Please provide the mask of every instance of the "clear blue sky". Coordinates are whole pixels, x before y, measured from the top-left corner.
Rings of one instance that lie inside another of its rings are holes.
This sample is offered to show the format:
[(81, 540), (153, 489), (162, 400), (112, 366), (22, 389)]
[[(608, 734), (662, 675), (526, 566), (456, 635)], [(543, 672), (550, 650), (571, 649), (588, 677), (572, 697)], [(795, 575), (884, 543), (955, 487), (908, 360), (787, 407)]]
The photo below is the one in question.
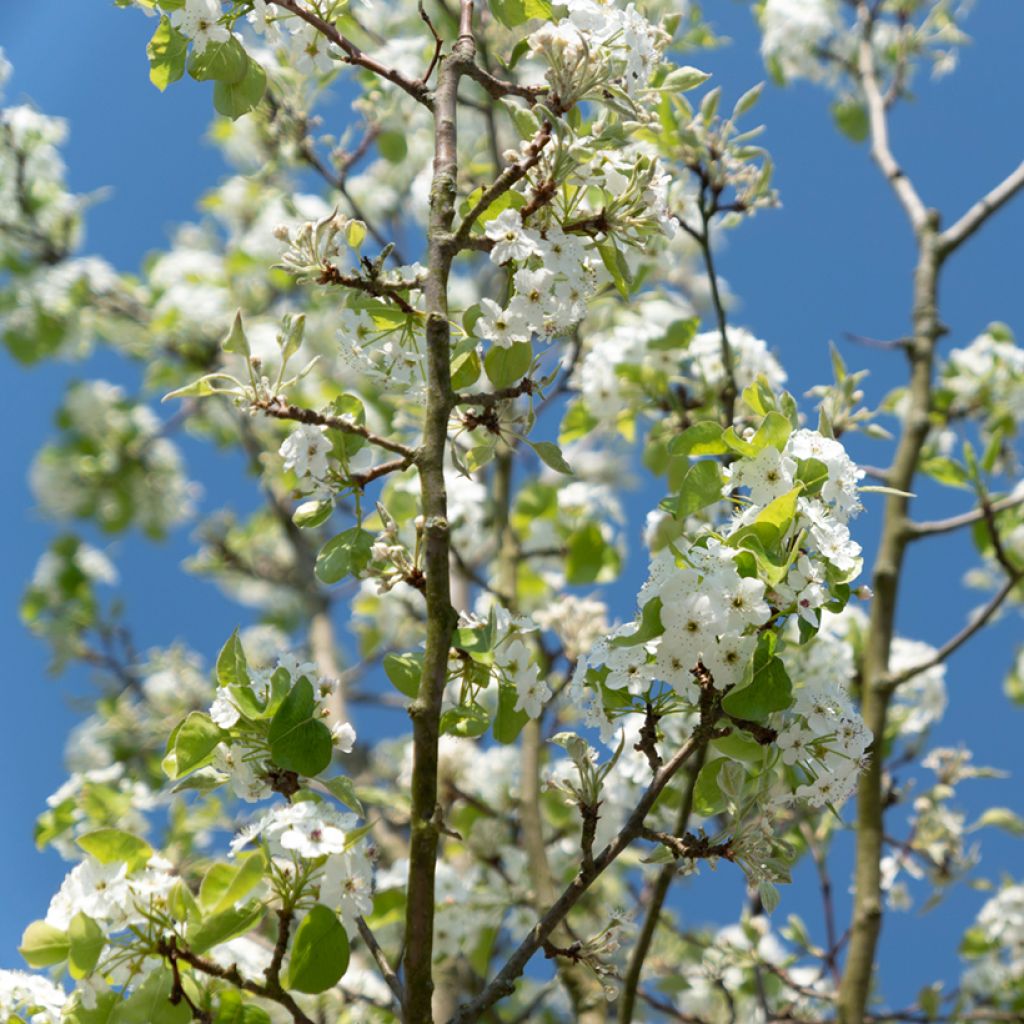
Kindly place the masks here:
[[(733, 236), (719, 266), (743, 304), (732, 316), (778, 349), (796, 395), (829, 376), (828, 341), (848, 331), (885, 339), (907, 332), (912, 246), (900, 212), (863, 148), (841, 138), (829, 123), (827, 95), (806, 84), (782, 90), (769, 87), (758, 109), (768, 128), (764, 141), (774, 156), (783, 209), (760, 214)], [(70, 119), (71, 141), (66, 150), (72, 188), (80, 193), (112, 185), (112, 194), (89, 214), (87, 247), (126, 270), (135, 269), (146, 252), (164, 245), (171, 226), (192, 216), (197, 195), (226, 171), (216, 152), (202, 141), (211, 110), (209, 88), (186, 80), (161, 95), (148, 84), (144, 46), (154, 23), (102, 0), (36, 0), (0, 5), (0, 42), (15, 67), (7, 102), (30, 97), (43, 111)], [(54, 530), (34, 513), (25, 477), (31, 457), (50, 432), (52, 416), (67, 382), (78, 376), (106, 376), (133, 386), (137, 375), (106, 356), (82, 365), (46, 365), (26, 372), (2, 355), (6, 423), (17, 435), (0, 456), (9, 493), (1, 512), (6, 570), (0, 580), (0, 618), (5, 654), (5, 740), (0, 746), (0, 778), (4, 779), (5, 841), (0, 850), (0, 966), (20, 966), (15, 947), (24, 924), (42, 914), (66, 867), (55, 854), (37, 855), (31, 841), (31, 822), (64, 776), (60, 761), (65, 735), (78, 716), (68, 699), (89, 689), (81, 677), (53, 681), (44, 676), (45, 650), (16, 623), (18, 596)], [(919, 99), (898, 109), (893, 119), (894, 146), (927, 201), (952, 219), (1024, 156), (1024, 83), (1019, 72), (1024, 4), (983, 0), (967, 25), (974, 38), (954, 76), (935, 84), (921, 78)], [(1016, 613), (952, 660), (949, 673), (950, 709), (935, 739), (972, 747), (978, 761), (1014, 772), (1010, 781), (964, 784), (964, 806), (974, 815), (986, 805), (1020, 805), (1020, 710), (1006, 708), (1000, 684), (1022, 632)], [(165, 645), (180, 637), (210, 658), (241, 614), (207, 584), (185, 577), (176, 567), (193, 549), (186, 530), (157, 548), (131, 537), (106, 542), (121, 572), (132, 625), (142, 646)], [(949, 346), (965, 343), (996, 319), (1024, 333), (1024, 203), (1022, 199), (999, 215), (949, 263), (941, 299)], [(911, 998), (923, 983), (956, 978), (955, 939), (984, 897), (962, 890), (927, 921), (914, 914), (888, 917), (880, 956), (901, 963), (886, 990), (895, 1000)], [(912, 554), (900, 629), (903, 634), (939, 643), (958, 629), (979, 595), (963, 592), (959, 580), (973, 558), (966, 542), (944, 546), (941, 559), (923, 545)], [(749, 6), (729, 0), (709, 0), (704, 7), (733, 45), (693, 61), (713, 73), (729, 98), (763, 78)], [(186, 444), (190, 470), (206, 487), (205, 509), (253, 501), (236, 463)], [(726, 920), (743, 896), (738, 880), (722, 870), (685, 895), (695, 917), (714, 914), (716, 899)], [(870, 368), (869, 395), (875, 400), (902, 378), (900, 356), (846, 345), (848, 364)], [(993, 880), (1020, 867), (1019, 845), (987, 832), (982, 873)], [(777, 916), (796, 910), (816, 927), (815, 896), (789, 889)], [(962, 494), (924, 489), (934, 516), (966, 507)], [(856, 525), (869, 553), (878, 527), (877, 502)], [(633, 558), (621, 594), (642, 577), (645, 567)], [(837, 891), (844, 898), (849, 860), (838, 859)], [(638, 515), (652, 503), (653, 495), (636, 495)], [(868, 448), (863, 461), (882, 462), (884, 452)]]

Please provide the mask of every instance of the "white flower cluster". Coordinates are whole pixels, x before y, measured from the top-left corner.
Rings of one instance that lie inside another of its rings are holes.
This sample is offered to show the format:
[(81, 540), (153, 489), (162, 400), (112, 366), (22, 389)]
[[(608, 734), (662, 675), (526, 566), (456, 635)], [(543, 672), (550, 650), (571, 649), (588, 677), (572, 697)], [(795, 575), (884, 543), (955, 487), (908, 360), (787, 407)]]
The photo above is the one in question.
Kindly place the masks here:
[(795, 694), (795, 703), (778, 735), (777, 744), (782, 764), (799, 770), (803, 778), (793, 794), (795, 800), (805, 802), (814, 807), (828, 805), (839, 807), (854, 793), (858, 776), (864, 765), (864, 754), (872, 738), (846, 690), (835, 687), (805, 683)]
[(222, 255), (216, 251), (214, 239), (197, 226), (185, 226), (176, 233), (173, 248), (156, 259), (148, 269), (148, 282), (154, 302), (154, 312), (165, 328), (205, 337), (222, 332), (222, 324), (233, 315), (236, 303), (231, 291)]
[(982, 997), (986, 1002), (1002, 991), (1013, 992), (1024, 978), (1024, 885), (1014, 884), (1006, 886), (982, 906), (972, 930), (974, 940), (988, 947), (985, 952), (971, 963), (962, 976), (963, 987), (970, 994)]
[(759, 14), (762, 33), (761, 53), (767, 64), (785, 79), (805, 78), (816, 81), (833, 74), (833, 70), (823, 58), (823, 51), (832, 38), (844, 28), (836, 0), (765, 0)]
[(204, 52), (208, 44), (228, 42), (230, 35), (229, 30), (219, 21), (223, 13), (220, 0), (185, 0), (184, 6), (173, 11), (171, 17), (172, 24), (185, 36), (191, 40), (195, 52), (200, 53)]
[(109, 936), (144, 920), (151, 905), (164, 899), (177, 880), (172, 864), (155, 853), (143, 868), (130, 872), (124, 860), (103, 863), (89, 856), (70, 871), (51, 901), (45, 918), (46, 923), (61, 930), (66, 930), (77, 913), (83, 913), (93, 919)]
[[(288, 65), (303, 74), (325, 74), (336, 68), (341, 53), (333, 49), (328, 39), (313, 26), (264, 0), (253, 0), (252, 9), (246, 17), (254, 32), (264, 37), (268, 45), (275, 48), (280, 47), (285, 50)], [(211, 3), (216, 0), (202, 0)]]
[[(67, 126), (64, 119), (46, 116), (27, 104), (4, 108), (0, 113), (0, 220), (6, 227), (0, 235), (0, 254), (7, 255), (8, 246), (16, 252), (25, 245), (37, 258), (69, 249), (77, 239), (81, 200), (67, 192), (64, 179), (65, 168), (57, 148), (66, 140)], [(12, 68), (0, 50), (0, 92)]]
[(30, 1024), (60, 1024), (67, 999), (67, 995), (61, 987), (42, 975), (13, 970), (0, 969), (0, 1019), (7, 1021), (26, 1021)]
[[(542, 234), (525, 228), (518, 210), (509, 208), (487, 223), (485, 234), (494, 244), (490, 255), (493, 262), (502, 265), (512, 261), (522, 265), (513, 274), (513, 298), (505, 309), (487, 297), (481, 300), (482, 315), (476, 325), (477, 333), (497, 346), (506, 348), (515, 343), (528, 341), (534, 335), (548, 338), (568, 331), (586, 315), (586, 303), (596, 287), (596, 270), (580, 237), (565, 234), (558, 225), (552, 225)], [(535, 266), (532, 270), (524, 264), (532, 260)]]
[(372, 866), (365, 850), (359, 845), (360, 835), (353, 836), (357, 821), (355, 814), (339, 812), (314, 801), (302, 801), (277, 806), (237, 833), (231, 844), (232, 854), (255, 842), (262, 840), (272, 858), (300, 858), (307, 861), (317, 861), (316, 883), (319, 887), (319, 902), (339, 909), (344, 922), (350, 929), (356, 917), (372, 912)]
[[(773, 391), (779, 391), (787, 380), (787, 375), (764, 341), (744, 327), (732, 326), (725, 330), (729, 343), (737, 389), (741, 392), (760, 376), (764, 377)], [(719, 396), (725, 381), (725, 370), (722, 358), (721, 334), (717, 331), (706, 331), (696, 335), (687, 348), (683, 365), (683, 371), (689, 385), (701, 387), (697, 395), (705, 400)]]
[[(719, 691), (731, 691), (743, 683), (761, 634), (770, 621), (798, 615), (817, 629), (821, 607), (832, 598), (830, 583), (849, 580), (859, 569), (859, 546), (850, 538), (846, 520), (860, 508), (856, 485), (862, 474), (839, 443), (807, 429), (792, 432), (781, 449), (769, 443), (756, 454), (735, 460), (726, 490), (747, 489), (749, 505), (733, 519), (725, 535), (709, 534), (684, 549), (665, 548), (652, 557), (650, 575), (638, 598), (643, 623), (647, 606), (657, 598), (662, 635), (630, 643), (638, 624), (631, 621), (597, 641), (589, 655), (579, 661), (568, 691), (569, 700), (582, 712), (585, 722), (609, 733), (606, 713), (592, 681), (599, 679), (606, 690), (625, 690), (636, 698), (649, 694), (653, 682), (665, 683), (690, 707), (699, 703), (695, 677), (702, 665)], [(778, 744), (782, 765), (801, 769), (788, 773), (783, 802), (792, 794), (813, 804), (841, 803), (851, 791), (870, 737), (841, 682), (816, 685), (809, 682), (795, 692), (792, 710), (782, 727)], [(793, 516), (784, 531), (790, 542), (792, 566), (781, 582), (767, 583), (749, 570), (754, 561), (731, 541), (776, 499), (793, 496)], [(812, 497), (799, 496), (798, 473), (816, 463), (825, 474)]]
[(423, 393), (426, 376), (424, 362), (425, 336), (402, 317), (398, 323), (392, 320), (379, 323), (368, 311), (360, 309), (344, 309), (341, 313), (341, 326), (337, 334), (341, 342), (340, 357), (345, 366), (359, 377), (378, 387), (386, 387), (391, 391), (414, 395)]
[(64, 260), (55, 264), (43, 263), (32, 267), (27, 273), (12, 278), (10, 309), (0, 317), (0, 327), (15, 352), (28, 358), (36, 358), (47, 353), (23, 353), (19, 340), (37, 338), (43, 333), (52, 337), (59, 326), (59, 350), (62, 355), (81, 357), (89, 353), (97, 336), (104, 328), (104, 300), (120, 295), (122, 284), (114, 269), (103, 259), (95, 256)]
[(622, 9), (614, 3), (597, 0), (567, 0), (568, 16), (558, 22), (546, 23), (529, 37), (530, 50), (548, 63), (547, 78), (557, 99), (567, 107), (611, 85), (617, 86), (632, 100), (636, 100), (659, 65), (668, 37), (645, 19), (632, 3)]
[(980, 335), (965, 347), (953, 349), (941, 371), (941, 387), (953, 396), (953, 415), (971, 415), (989, 409), (1012, 415), (1018, 423), (1024, 420), (1024, 350), (1016, 344), (1012, 333), (1003, 324), (992, 324), (986, 332)]
[(106, 529), (119, 530), (134, 521), (148, 533), (160, 535), (192, 516), (197, 490), (185, 477), (178, 448), (163, 435), (159, 420), (147, 407), (130, 402), (119, 387), (100, 379), (73, 384), (67, 394), (59, 422), (65, 431), (60, 442), (44, 448), (31, 467), (30, 480), (33, 492), (45, 511), (56, 518), (93, 517)]

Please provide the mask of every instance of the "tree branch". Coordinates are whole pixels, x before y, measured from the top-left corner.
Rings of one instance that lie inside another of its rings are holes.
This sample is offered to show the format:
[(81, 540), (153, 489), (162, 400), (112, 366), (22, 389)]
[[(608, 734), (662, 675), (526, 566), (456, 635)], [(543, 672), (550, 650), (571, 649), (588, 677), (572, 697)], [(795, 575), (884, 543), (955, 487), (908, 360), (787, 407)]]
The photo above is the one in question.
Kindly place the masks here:
[[(646, 917), (630, 957), (619, 1000), (618, 1024), (631, 1024), (643, 968), (659, 922), (662, 909), (678, 870), (676, 864), (666, 864), (660, 870), (648, 905)], [(697, 750), (695, 758), (689, 767), (683, 796), (676, 822), (676, 833), (683, 833), (687, 828), (692, 811), (696, 779), (705, 761), (707, 743)]]
[(440, 834), (438, 816), (438, 754), (442, 697), (447, 678), (451, 636), (459, 617), (452, 605), (450, 566), (450, 541), (445, 473), (449, 418), (454, 402), (450, 365), (450, 328), (447, 293), (453, 251), (449, 243), (457, 192), (457, 126), (459, 81), (475, 58), (472, 0), (461, 0), (458, 40), (440, 65), (433, 107), (435, 147), (427, 235), (427, 278), (425, 283), (427, 395), (422, 446), (416, 461), (420, 471), (427, 625), (422, 670), (416, 697), (408, 709), (412, 722), (413, 764), (410, 796), (409, 874), (405, 924), (404, 1009), (406, 1024), (432, 1024), (433, 954), (436, 861)]
[[(908, 523), (907, 527), (910, 540), (944, 534), (976, 523), (986, 518), (986, 506), (982, 505), (970, 511), (941, 520)], [(1004, 498), (991, 503), (987, 507), (991, 514), (995, 514), (1018, 507), (1024, 503), (1024, 488), (1016, 488), (1020, 493), (1013, 493)]]
[(216, 963), (177, 946), (176, 936), (169, 939), (159, 941), (156, 952), (170, 961), (173, 966), (179, 961), (184, 962), (203, 974), (223, 980), (239, 989), (269, 1000), (276, 1002), (289, 1012), (295, 1024), (316, 1024), (301, 1009), (290, 994), (280, 986), (279, 982), (275, 984), (261, 984), (242, 977), (236, 965), (225, 968)]
[(457, 253), (468, 247), (471, 229), (481, 214), (498, 198), (520, 181), (539, 161), (543, 151), (552, 138), (552, 127), (550, 123), (544, 122), (534, 138), (526, 148), (522, 159), (507, 167), (483, 193), (470, 211), (466, 214), (450, 242), (453, 253)]
[(532, 106), (540, 99), (551, 91), (546, 86), (529, 86), (506, 80), (499, 79), (484, 68), (474, 62), (467, 69), (466, 76), (472, 79), (482, 86), (492, 99), (501, 99), (508, 96), (517, 96), (525, 99)]
[(500, 999), (514, 991), (514, 984), (532, 957), (543, 945), (554, 930), (593, 883), (641, 834), (646, 818), (663, 790), (692, 755), (715, 734), (714, 725), (721, 713), (718, 704), (704, 703), (700, 723), (690, 738), (672, 757), (658, 773), (619, 832), (595, 859), (592, 871), (581, 870), (519, 945), (499, 972), (476, 998), (460, 1007), (449, 1024), (467, 1024), (476, 1020)]
[(915, 665), (887, 677), (883, 682), (884, 686), (894, 689), (919, 674), (944, 662), (976, 633), (985, 626), (1024, 576), (1021, 572), (1017, 571), (1007, 577), (1002, 586), (976, 616), (969, 621), (956, 635), (936, 650), (935, 654)]
[(941, 252), (946, 255), (952, 252), (976, 232), (987, 220), (1024, 187), (1024, 160), (1013, 172), (970, 208), (966, 213), (939, 236), (939, 244)]
[(362, 916), (357, 916), (355, 920), (359, 933), (370, 952), (382, 976), (395, 998), (398, 1007), (402, 1008), (403, 998), (403, 993), (401, 984), (369, 926)]
[(303, 7), (295, 0), (269, 0), (275, 5), (295, 15), (314, 27), (326, 38), (342, 51), (346, 62), (363, 68), (396, 85), (429, 109), (433, 109), (434, 100), (428, 87), (425, 82), (412, 79), (396, 69), (387, 66), (365, 53), (354, 43), (342, 34), (331, 24), (314, 12)]
[(410, 465), (417, 456), (416, 449), (374, 434), (365, 427), (349, 419), (321, 413), (276, 399), (259, 400), (252, 403), (252, 407), (261, 411), (272, 418), (294, 421), (308, 425), (322, 426), (361, 437), (376, 446), (400, 455), (409, 460)]
[(858, 71), (865, 98), (869, 119), (872, 157), (890, 184), (906, 213), (915, 233), (919, 233), (926, 225), (927, 211), (913, 184), (894, 157), (890, 146), (885, 101), (879, 87), (873, 44), (874, 14), (865, 0), (857, 2), (857, 13), (862, 35), (858, 45)]

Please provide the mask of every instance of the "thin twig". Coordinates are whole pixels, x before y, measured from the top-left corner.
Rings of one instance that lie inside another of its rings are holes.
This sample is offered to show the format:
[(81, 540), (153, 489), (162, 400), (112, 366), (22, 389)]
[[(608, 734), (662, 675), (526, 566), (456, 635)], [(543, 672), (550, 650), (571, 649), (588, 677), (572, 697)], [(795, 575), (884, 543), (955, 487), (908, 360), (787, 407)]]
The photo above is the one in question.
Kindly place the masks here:
[(361, 437), (376, 446), (403, 456), (411, 461), (416, 459), (416, 449), (375, 434), (360, 424), (345, 418), (317, 412), (313, 410), (287, 403), (278, 398), (266, 400), (259, 400), (252, 403), (252, 407), (261, 411), (272, 418), (294, 421), (308, 425), (322, 426)]
[(944, 662), (976, 633), (987, 624), (1022, 578), (1022, 573), (1018, 571), (1008, 576), (1003, 585), (977, 615), (953, 637), (939, 648), (934, 655), (883, 680), (882, 685), (887, 688), (894, 689), (919, 674)]
[(715, 724), (721, 712), (710, 684), (702, 692), (702, 710), (700, 723), (692, 735), (657, 774), (620, 830), (594, 860), (593, 868), (588, 872), (580, 871), (522, 941), (499, 972), (474, 999), (460, 1007), (449, 1024), (470, 1024), (499, 1000), (513, 991), (515, 981), (522, 973), (529, 961), (592, 884), (641, 834), (646, 818), (663, 790), (688, 760), (715, 732)]
[(363, 916), (357, 916), (355, 920), (359, 933), (370, 952), (382, 976), (395, 998), (399, 1009), (401, 1009), (403, 1000), (403, 990), (400, 982), (372, 931)]
[(870, 126), (871, 144), (871, 155), (889, 182), (906, 213), (915, 233), (919, 233), (927, 222), (927, 210), (916, 189), (895, 158), (890, 147), (887, 116), (884, 98), (880, 90), (875, 62), (873, 35), (875, 20), (874, 16), (865, 0), (859, 0), (857, 10), (861, 33), (858, 49), (858, 71), (866, 102)]
[(365, 53), (354, 43), (342, 34), (331, 24), (312, 11), (302, 6), (295, 0), (269, 0), (275, 5), (290, 12), (314, 27), (326, 38), (342, 51), (343, 58), (346, 62), (363, 68), (396, 85), (429, 109), (433, 110), (433, 98), (429, 89), (424, 82), (411, 79), (397, 69), (385, 65)]

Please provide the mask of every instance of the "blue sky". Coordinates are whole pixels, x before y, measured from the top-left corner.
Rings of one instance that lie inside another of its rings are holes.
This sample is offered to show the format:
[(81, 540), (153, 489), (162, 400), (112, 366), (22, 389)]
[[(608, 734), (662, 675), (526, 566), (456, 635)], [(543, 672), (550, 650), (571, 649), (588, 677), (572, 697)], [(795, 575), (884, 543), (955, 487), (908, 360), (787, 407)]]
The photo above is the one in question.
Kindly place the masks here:
[[(785, 363), (795, 395), (829, 377), (828, 341), (848, 331), (877, 338), (897, 338), (909, 329), (912, 240), (892, 195), (870, 163), (866, 149), (841, 138), (830, 124), (827, 95), (807, 84), (784, 89), (768, 88), (756, 112), (769, 128), (763, 140), (774, 156), (783, 207), (760, 215), (733, 234), (718, 264), (741, 301), (731, 317), (770, 342)], [(86, 248), (130, 271), (145, 253), (165, 245), (170, 227), (192, 216), (197, 196), (226, 171), (215, 150), (202, 141), (211, 111), (209, 88), (186, 80), (161, 95), (148, 84), (144, 46), (154, 23), (101, 0), (37, 0), (0, 6), (0, 41), (15, 69), (6, 101), (30, 99), (46, 112), (69, 118), (72, 138), (65, 151), (73, 190), (113, 189), (90, 213)], [(79, 716), (70, 699), (89, 690), (79, 676), (54, 681), (45, 676), (45, 650), (16, 623), (17, 598), (55, 529), (34, 513), (25, 478), (31, 457), (51, 431), (52, 414), (69, 379), (99, 375), (134, 386), (138, 375), (106, 355), (82, 365), (47, 365), (26, 371), (1, 354), (7, 424), (17, 426), (17, 443), (7, 443), (1, 457), (8, 496), (1, 511), (7, 570), (0, 579), (0, 620), (6, 656), (6, 738), (0, 746), (0, 777), (5, 781), (6, 841), (0, 849), (0, 966), (19, 966), (15, 949), (23, 924), (42, 914), (66, 867), (54, 854), (38, 855), (31, 842), (31, 822), (64, 776), (60, 761), (65, 735)], [(1024, 4), (983, 0), (967, 24), (974, 39), (954, 76), (937, 83), (919, 79), (919, 99), (896, 109), (892, 144), (926, 200), (952, 220), (1021, 160), (1024, 81), (1019, 73), (1019, 48), (1024, 36)], [(950, 709), (936, 739), (970, 746), (978, 761), (1014, 772), (1011, 781), (964, 784), (962, 801), (973, 817), (987, 805), (1019, 805), (1020, 721), (1001, 696), (1001, 681), (1022, 634), (1016, 613), (950, 661)], [(179, 573), (178, 563), (194, 549), (185, 530), (158, 547), (128, 536), (107, 544), (120, 569), (134, 631), (141, 646), (165, 645), (180, 637), (209, 658), (236, 623), (238, 612), (208, 585)], [(1006, 209), (949, 262), (941, 298), (942, 319), (951, 327), (947, 347), (965, 343), (996, 319), (1024, 332), (1024, 199)], [(899, 628), (903, 634), (938, 643), (956, 631), (979, 597), (960, 588), (961, 573), (974, 562), (965, 538), (931, 548), (920, 544), (911, 555)], [(886, 988), (895, 999), (911, 998), (923, 984), (956, 976), (955, 940), (984, 897), (962, 889), (927, 921), (914, 914), (888, 918), (881, 951), (901, 957), (901, 976)], [(732, 45), (696, 59), (733, 99), (763, 77), (750, 8), (733, 0), (709, 0), (704, 7)], [(185, 442), (190, 469), (206, 488), (205, 508), (253, 501), (237, 463)], [(737, 879), (722, 871), (686, 894), (696, 919), (716, 913), (727, 920), (743, 897)], [(850, 368), (869, 368), (868, 397), (876, 400), (902, 379), (901, 356), (843, 344)], [(994, 880), (1020, 863), (1018, 848), (1007, 838), (987, 833), (981, 873)], [(966, 507), (963, 494), (922, 487), (931, 518)], [(795, 888), (785, 892), (780, 917), (795, 909), (816, 924), (814, 895)], [(879, 526), (877, 499), (856, 526), (869, 552)], [(843, 900), (849, 860), (837, 858), (837, 892)], [(881, 463), (887, 453), (872, 445), (859, 451), (865, 461)], [(637, 583), (645, 568), (633, 558), (626, 583)], [(655, 498), (635, 495), (638, 521)]]

